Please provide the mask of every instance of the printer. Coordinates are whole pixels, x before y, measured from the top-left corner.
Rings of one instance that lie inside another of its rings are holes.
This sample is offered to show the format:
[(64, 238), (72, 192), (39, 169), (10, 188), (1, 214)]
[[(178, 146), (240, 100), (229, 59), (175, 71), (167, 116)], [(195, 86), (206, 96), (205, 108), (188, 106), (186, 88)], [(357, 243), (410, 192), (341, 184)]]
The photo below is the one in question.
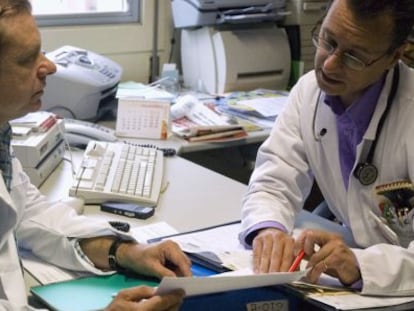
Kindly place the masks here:
[(250, 23), (254, 23), (266, 21), (281, 21), (285, 15), (285, 0), (171, 0), (172, 9), (174, 24), (176, 28), (182, 28), (208, 26), (223, 24)]
[(289, 41), (286, 33), (283, 28), (278, 27), (287, 13), (285, 9), (285, 0), (171, 0), (173, 17), (175, 27), (181, 29), (181, 61), (183, 77), (185, 87), (213, 94), (221, 94), (225, 92), (249, 90), (257, 88), (286, 89), (289, 81), (291, 66), (291, 59)]
[(64, 46), (46, 54), (49, 59), (56, 64), (57, 69), (56, 73), (47, 77), (47, 85), (42, 100), (42, 109), (56, 114), (62, 117), (93, 121), (97, 119), (99, 111), (107, 106), (115, 103), (115, 96), (122, 73), (122, 69), (120, 65), (101, 55), (77, 47), (69, 46)]

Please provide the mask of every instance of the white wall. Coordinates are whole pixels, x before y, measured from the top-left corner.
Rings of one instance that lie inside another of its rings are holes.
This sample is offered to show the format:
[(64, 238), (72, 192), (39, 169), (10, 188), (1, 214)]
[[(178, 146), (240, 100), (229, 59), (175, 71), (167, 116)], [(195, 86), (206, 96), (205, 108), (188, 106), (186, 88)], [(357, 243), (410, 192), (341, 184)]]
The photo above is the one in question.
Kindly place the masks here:
[[(70, 45), (90, 50), (103, 55), (119, 63), (123, 68), (123, 72), (122, 81), (126, 81), (131, 80), (144, 83), (148, 82), (150, 74), (150, 59), (152, 51), (153, 41), (153, 32), (154, 0), (142, 0), (142, 7), (141, 22), (132, 24), (116, 25), (77, 26), (53, 27), (44, 27), (40, 28), (43, 44), (44, 51), (51, 51), (63, 45)], [(173, 28), (171, 13), (170, 1), (159, 0), (159, 33), (158, 48), (160, 60), (160, 68), (162, 68), (162, 64), (166, 62), (171, 48), (170, 44)]]

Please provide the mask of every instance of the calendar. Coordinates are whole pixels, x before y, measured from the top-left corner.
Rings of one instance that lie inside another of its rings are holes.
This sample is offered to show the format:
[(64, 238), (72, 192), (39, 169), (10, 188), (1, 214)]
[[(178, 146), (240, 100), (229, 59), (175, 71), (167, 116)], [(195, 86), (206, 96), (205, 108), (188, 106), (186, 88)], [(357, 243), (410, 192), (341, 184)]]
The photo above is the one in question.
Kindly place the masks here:
[(170, 101), (151, 100), (130, 98), (128, 99), (119, 99), (117, 112), (116, 131), (116, 136), (136, 138), (167, 139), (169, 130)]

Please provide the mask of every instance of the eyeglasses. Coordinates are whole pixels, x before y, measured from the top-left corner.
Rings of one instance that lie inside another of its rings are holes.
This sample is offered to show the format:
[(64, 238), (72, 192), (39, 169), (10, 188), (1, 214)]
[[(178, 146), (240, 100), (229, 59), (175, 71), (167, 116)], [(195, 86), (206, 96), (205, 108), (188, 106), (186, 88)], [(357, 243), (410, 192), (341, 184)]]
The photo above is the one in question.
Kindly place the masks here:
[[(388, 50), (387, 52), (375, 59), (367, 63), (352, 55), (344, 51), (341, 56), (341, 60), (344, 65), (353, 70), (361, 71), (367, 67), (372, 65), (388, 54)], [(324, 39), (320, 37), (316, 34), (312, 34), (312, 39), (313, 45), (317, 48), (323, 49), (325, 51), (330, 55), (334, 53), (337, 48)]]

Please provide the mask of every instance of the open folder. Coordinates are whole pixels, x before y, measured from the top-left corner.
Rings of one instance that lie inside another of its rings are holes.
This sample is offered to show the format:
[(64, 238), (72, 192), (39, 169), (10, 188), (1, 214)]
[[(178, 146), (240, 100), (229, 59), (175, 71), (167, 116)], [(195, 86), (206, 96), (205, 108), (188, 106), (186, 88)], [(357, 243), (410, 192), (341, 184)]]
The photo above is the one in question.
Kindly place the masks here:
[(175, 289), (184, 289), (187, 297), (243, 289), (254, 288), (289, 283), (300, 279), (304, 275), (305, 271), (290, 273), (278, 273), (258, 275), (241, 275), (232, 273), (228, 274), (217, 275), (206, 277), (166, 277), (162, 279), (161, 283), (157, 280), (141, 278), (131, 277), (119, 274), (115, 274), (110, 276), (94, 276), (81, 278), (67, 281), (32, 287), (30, 292), (52, 310), (66, 311), (87, 311), (104, 309), (112, 300), (115, 295), (122, 289), (141, 285), (145, 285), (154, 287), (158, 287), (157, 293), (162, 294), (166, 293)]
[(187, 297), (248, 288), (253, 288), (288, 283), (296, 281), (302, 277), (305, 271), (292, 273), (280, 273), (257, 275), (222, 274), (222, 277), (217, 274), (210, 276), (205, 275), (189, 277), (166, 277), (162, 279), (161, 283), (157, 280), (142, 277), (138, 278), (120, 274), (116, 274), (108, 276), (94, 276), (37, 286), (31, 288), (31, 293), (46, 305), (52, 310), (66, 311), (87, 311), (104, 309), (112, 300), (119, 291), (126, 288), (143, 285), (158, 287), (157, 293), (163, 294), (175, 289), (184, 289)]

